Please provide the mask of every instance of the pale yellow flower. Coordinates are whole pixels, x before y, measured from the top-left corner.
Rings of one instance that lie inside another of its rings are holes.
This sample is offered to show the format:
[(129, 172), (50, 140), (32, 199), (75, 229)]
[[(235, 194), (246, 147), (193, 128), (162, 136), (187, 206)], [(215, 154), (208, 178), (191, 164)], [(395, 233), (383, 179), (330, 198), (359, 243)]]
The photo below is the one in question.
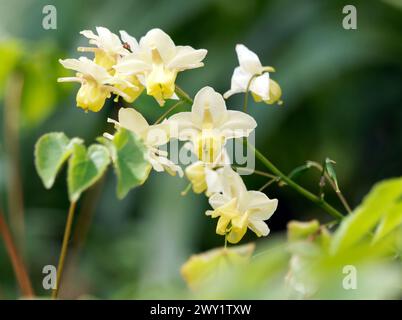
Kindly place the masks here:
[(239, 67), (236, 67), (232, 76), (231, 83), (231, 89), (224, 94), (225, 99), (229, 98), (233, 94), (250, 91), (257, 102), (263, 101), (268, 104), (273, 104), (277, 102), (280, 104), (282, 103), (280, 99), (282, 94), (281, 88), (278, 83), (270, 78), (269, 72), (274, 72), (275, 70), (271, 67), (263, 67), (257, 55), (242, 44), (237, 44), (236, 49), (239, 63)]
[(228, 139), (246, 137), (256, 128), (257, 124), (255, 120), (248, 114), (239, 111), (227, 110), (225, 102), (221, 94), (217, 93), (210, 87), (204, 87), (196, 94), (191, 112), (182, 112), (175, 114), (169, 118), (174, 129), (172, 134), (177, 138), (181, 140), (188, 140), (192, 142), (194, 146), (194, 151), (200, 161), (212, 163), (216, 161), (217, 157), (221, 156), (224, 151), (224, 145)]
[(129, 41), (130, 47), (132, 52), (124, 56), (114, 68), (121, 74), (136, 75), (146, 88), (147, 94), (153, 96), (162, 107), (166, 99), (177, 99), (175, 92), (175, 81), (178, 72), (203, 66), (202, 62), (208, 51), (204, 49), (196, 50), (189, 46), (176, 46), (171, 38), (166, 33), (159, 29), (151, 29), (145, 36), (140, 39), (139, 43), (125, 32), (123, 37)]
[(122, 55), (129, 53), (128, 49), (125, 48), (117, 35), (113, 33), (108, 29), (104, 27), (96, 27), (97, 34), (90, 30), (84, 30), (80, 32), (84, 36), (89, 39), (89, 43), (97, 47), (79, 47), (77, 51), (86, 52), (95, 52), (95, 57), (94, 62), (109, 71), (114, 71), (112, 68), (117, 62)]
[(214, 210), (209, 210), (205, 213), (213, 218), (219, 217), (216, 230), (217, 234), (226, 235), (227, 239), (230, 243), (236, 243), (240, 241), (246, 232), (248, 228), (254, 232), (258, 237), (269, 235), (269, 229), (267, 225), (264, 221), (270, 218), (277, 208), (278, 199), (269, 199), (264, 193), (257, 191), (248, 191), (241, 177), (229, 167), (225, 167), (223, 183), (223, 192), (214, 194), (209, 198), (209, 202)]
[(77, 105), (87, 111), (89, 110), (96, 112), (102, 108), (106, 99), (110, 97), (112, 92), (121, 96), (125, 99), (130, 100), (130, 96), (118, 88), (117, 86), (122, 86), (125, 88), (131, 88), (136, 89), (137, 87), (131, 83), (122, 79), (115, 77), (109, 74), (106, 69), (85, 57), (81, 57), (78, 59), (72, 59), (58, 60), (65, 68), (73, 70), (77, 72), (75, 77), (67, 77), (59, 78), (57, 82), (77, 82), (82, 83), (76, 97)]

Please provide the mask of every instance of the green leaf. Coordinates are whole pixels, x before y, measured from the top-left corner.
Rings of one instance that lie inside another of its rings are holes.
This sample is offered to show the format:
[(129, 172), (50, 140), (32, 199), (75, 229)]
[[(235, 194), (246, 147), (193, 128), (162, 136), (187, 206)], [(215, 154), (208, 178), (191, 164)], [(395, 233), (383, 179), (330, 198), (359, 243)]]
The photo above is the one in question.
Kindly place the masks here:
[(382, 219), (377, 228), (374, 235), (373, 242), (377, 242), (382, 239), (393, 231), (402, 224), (402, 199), (401, 199), (391, 207), (386, 214)]
[(131, 189), (144, 183), (149, 175), (151, 169), (151, 165), (146, 159), (146, 148), (139, 137), (138, 137), (132, 132), (121, 127), (114, 136), (113, 143), (107, 145), (114, 150), (111, 151), (115, 170), (118, 180), (117, 191), (117, 195), (120, 199), (124, 198)]
[(110, 162), (110, 155), (108, 150), (105, 146), (97, 144), (91, 145), (87, 150), (85, 146), (80, 144), (75, 144), (72, 157), (70, 158), (68, 168), (68, 175), (67, 179), (69, 196), (71, 202), (76, 202), (79, 198), (82, 192), (86, 190), (101, 178)]
[(255, 245), (251, 243), (246, 245), (238, 246), (232, 246), (228, 248), (216, 248), (203, 253), (191, 256), (181, 267), (181, 274), (190, 288), (196, 290), (216, 282), (218, 278), (226, 273), (232, 268), (236, 266), (248, 263), (255, 248)]
[(337, 193), (339, 190), (337, 178), (333, 164), (336, 162), (328, 158), (326, 158), (325, 163), (325, 168), (329, 176), (333, 181), (335, 184)]
[(347, 248), (355, 244), (364, 237), (368, 236), (378, 222), (383, 218), (391, 214), (393, 218), (386, 218), (384, 221), (384, 227), (380, 225), (378, 237), (385, 234), (397, 224), (400, 218), (395, 216), (401, 215), (401, 210), (400, 202), (402, 194), (402, 178), (393, 178), (376, 184), (364, 199), (360, 206), (355, 209), (353, 213), (345, 218), (336, 232), (334, 236), (331, 249), (333, 253)]
[(72, 153), (73, 145), (82, 143), (81, 139), (75, 138), (70, 140), (63, 132), (54, 132), (46, 134), (39, 138), (35, 146), (35, 167), (44, 185), (47, 189), (51, 188), (54, 183), (56, 175), (64, 163)]

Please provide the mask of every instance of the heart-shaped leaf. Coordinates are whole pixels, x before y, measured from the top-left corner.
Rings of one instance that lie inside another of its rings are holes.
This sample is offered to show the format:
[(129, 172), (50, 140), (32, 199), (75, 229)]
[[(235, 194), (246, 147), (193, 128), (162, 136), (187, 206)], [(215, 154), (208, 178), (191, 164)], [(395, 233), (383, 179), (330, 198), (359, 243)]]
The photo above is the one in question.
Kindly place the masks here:
[(149, 175), (151, 168), (151, 164), (147, 161), (146, 156), (147, 149), (140, 138), (138, 137), (132, 132), (123, 128), (119, 128), (118, 132), (114, 136), (112, 143), (105, 144), (112, 149), (111, 153), (113, 156), (113, 161), (116, 174), (118, 179), (117, 192), (118, 199), (124, 198), (131, 189), (144, 183)]
[(36, 169), (44, 185), (47, 189), (51, 188), (54, 183), (56, 175), (64, 163), (72, 153), (74, 145), (82, 143), (82, 140), (77, 138), (69, 139), (63, 132), (54, 132), (43, 135), (37, 142), (35, 146), (35, 163)]
[(69, 197), (71, 202), (76, 202), (79, 198), (82, 192), (86, 190), (101, 178), (110, 162), (110, 155), (108, 149), (104, 146), (97, 144), (91, 145), (87, 150), (84, 145), (79, 144), (75, 144), (73, 148), (73, 153), (69, 161), (68, 170), (68, 177), (67, 177)]

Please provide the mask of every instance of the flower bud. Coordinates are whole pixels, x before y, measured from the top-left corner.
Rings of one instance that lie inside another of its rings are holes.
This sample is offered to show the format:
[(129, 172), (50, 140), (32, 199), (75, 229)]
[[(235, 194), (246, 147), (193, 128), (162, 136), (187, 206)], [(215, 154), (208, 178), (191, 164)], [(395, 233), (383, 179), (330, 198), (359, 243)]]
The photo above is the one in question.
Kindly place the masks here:
[(106, 98), (110, 98), (110, 91), (98, 84), (97, 82), (88, 80), (82, 83), (82, 84), (78, 92), (76, 97), (77, 105), (82, 108), (86, 111), (91, 110), (89, 111), (98, 112), (102, 108), (105, 102)]

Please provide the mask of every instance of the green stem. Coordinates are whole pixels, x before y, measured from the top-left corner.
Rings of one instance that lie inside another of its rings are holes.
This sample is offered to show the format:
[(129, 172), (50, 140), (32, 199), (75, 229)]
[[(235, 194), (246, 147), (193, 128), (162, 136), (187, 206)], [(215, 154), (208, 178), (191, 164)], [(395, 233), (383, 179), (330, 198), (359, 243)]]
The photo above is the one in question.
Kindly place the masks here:
[(245, 94), (244, 99), (243, 111), (246, 113), (247, 112), (248, 102), (249, 91), (251, 84), (252, 80), (257, 76), (259, 75), (256, 74), (252, 76), (249, 80), (247, 85)]
[(57, 269), (57, 275), (56, 288), (53, 290), (52, 295), (52, 299), (57, 299), (58, 293), (60, 288), (63, 271), (65, 260), (67, 254), (68, 244), (71, 233), (72, 225), (74, 217), (76, 202), (71, 202), (70, 204), (66, 225), (63, 240), (60, 256)]
[(265, 183), (259, 190), (261, 192), (266, 188), (275, 182), (279, 180), (277, 178), (273, 178), (269, 180), (267, 180), (269, 181)]
[(165, 112), (155, 121), (154, 125), (158, 124), (172, 111), (184, 103), (184, 102), (185, 101), (181, 100), (179, 101), (172, 106)]
[(176, 84), (175, 89), (175, 91), (178, 97), (183, 101), (191, 105), (193, 104), (193, 101), (189, 95), (183, 90), (178, 86)]
[(247, 172), (251, 174), (255, 174), (260, 176), (267, 177), (273, 179), (277, 179), (278, 177), (272, 174), (264, 172), (265, 171), (254, 170), (246, 167), (234, 166), (232, 167), (236, 169), (236, 171), (240, 171)]
[(281, 178), (285, 182), (292, 188), (300, 194), (317, 205), (338, 220), (340, 220), (343, 218), (343, 214), (338, 211), (324, 200), (305, 189), (289, 178), (283, 173), (262, 154), (253, 146), (247, 143), (248, 147), (254, 151), (256, 156), (266, 168), (270, 170), (274, 174)]

